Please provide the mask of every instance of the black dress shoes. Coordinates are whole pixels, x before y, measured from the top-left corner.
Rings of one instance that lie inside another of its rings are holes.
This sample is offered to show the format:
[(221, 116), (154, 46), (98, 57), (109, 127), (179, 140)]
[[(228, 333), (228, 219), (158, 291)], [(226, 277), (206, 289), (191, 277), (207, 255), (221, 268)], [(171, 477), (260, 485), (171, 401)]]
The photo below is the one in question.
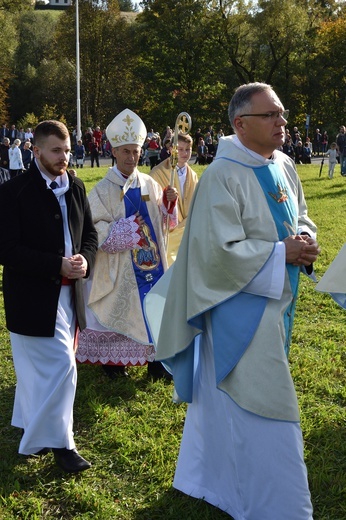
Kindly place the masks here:
[(172, 376), (164, 367), (161, 362), (156, 361), (152, 361), (154, 362), (148, 362), (148, 376), (155, 381), (160, 380), (158, 379), (163, 379), (167, 381), (172, 381), (173, 377)]
[(69, 450), (65, 448), (60, 449), (52, 448), (54, 455), (55, 460), (58, 466), (68, 473), (77, 473), (89, 469), (92, 465), (81, 456), (79, 454), (76, 449)]
[(126, 370), (125, 371), (125, 366), (119, 365), (102, 365), (102, 367), (107, 376), (112, 379), (116, 379), (119, 377), (128, 377), (128, 374)]
[(43, 448), (37, 452), (32, 455), (36, 455), (39, 456), (41, 455), (45, 455), (51, 452), (51, 449), (49, 448)]

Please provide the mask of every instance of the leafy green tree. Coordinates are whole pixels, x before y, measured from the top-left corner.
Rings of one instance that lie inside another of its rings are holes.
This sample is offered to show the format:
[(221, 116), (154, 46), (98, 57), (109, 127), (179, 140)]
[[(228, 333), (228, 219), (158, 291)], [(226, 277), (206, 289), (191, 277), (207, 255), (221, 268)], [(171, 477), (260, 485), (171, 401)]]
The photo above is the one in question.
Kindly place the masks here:
[[(41, 11), (31, 11), (21, 14), (17, 16), (18, 44), (15, 51), (15, 55), (12, 72), (13, 72), (12, 79), (10, 86), (10, 95), (11, 117), (13, 121), (18, 121), (29, 109), (40, 115), (42, 104), (47, 95), (47, 89), (43, 78), (39, 72), (40, 67), (42, 63), (49, 63), (54, 50), (54, 40), (53, 40), (56, 24), (61, 12)], [(60, 92), (57, 88), (55, 93), (59, 94)], [(51, 79), (47, 77), (48, 85)], [(55, 73), (54, 67), (51, 73)]]
[(142, 112), (147, 120), (151, 121), (151, 126), (173, 126), (178, 112), (187, 111), (191, 115), (196, 126), (205, 126), (216, 121), (220, 121), (225, 118), (226, 112), (224, 101), (229, 96), (225, 95), (226, 86), (220, 82), (219, 71), (220, 55), (224, 52), (210, 36), (208, 2), (202, 0), (198, 2), (191, 0), (148, 0), (142, 2), (143, 10), (136, 19), (138, 56), (136, 75), (144, 79), (142, 92), (143, 100)]
[(308, 66), (312, 76), (307, 94), (309, 100), (312, 117), (315, 126), (322, 126), (329, 131), (330, 135), (336, 135), (340, 124), (345, 124), (346, 118), (346, 49), (345, 45), (346, 37), (346, 17), (342, 14), (341, 16), (321, 23), (316, 33), (315, 45), (314, 52), (311, 54)]
[(13, 75), (13, 70), (15, 62), (15, 52), (17, 44), (17, 31), (15, 21), (11, 13), (6, 13), (0, 10), (0, 25), (2, 29), (1, 33), (2, 39), (2, 51), (0, 54), (0, 118), (3, 122), (7, 122), (10, 116), (9, 112), (8, 99), (10, 87), (10, 83)]
[(118, 0), (119, 6), (120, 11), (125, 12), (133, 12), (138, 10), (137, 8), (131, 0)]
[[(131, 26), (124, 17), (120, 15), (118, 2), (109, 2), (96, 6), (85, 0), (79, 3), (80, 23), (80, 36), (79, 40), (80, 54), (80, 82), (82, 122), (85, 128), (87, 122), (92, 121), (94, 125), (106, 126), (116, 113), (127, 105), (129, 99), (133, 97), (132, 81), (131, 81), (134, 57), (132, 51)], [(56, 36), (56, 55), (58, 60), (58, 54), (66, 57), (71, 63), (75, 63), (76, 57), (75, 24), (75, 12), (73, 8), (66, 11), (60, 20)]]
[(27, 113), (17, 122), (18, 124), (18, 128), (22, 128), (21, 127), (25, 129), (30, 128), (35, 128), (35, 127), (39, 122), (39, 118), (33, 113)]
[(22, 11), (31, 10), (33, 9), (33, 5), (31, 0), (0, 0), (0, 11), (4, 11), (6, 14), (13, 13), (17, 13)]

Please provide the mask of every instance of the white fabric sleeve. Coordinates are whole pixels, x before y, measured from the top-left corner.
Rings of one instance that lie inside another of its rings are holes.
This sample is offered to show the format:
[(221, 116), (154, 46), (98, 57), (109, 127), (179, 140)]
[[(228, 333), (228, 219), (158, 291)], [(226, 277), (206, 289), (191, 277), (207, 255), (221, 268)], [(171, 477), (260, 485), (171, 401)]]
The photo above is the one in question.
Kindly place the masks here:
[(281, 298), (284, 286), (286, 263), (286, 248), (284, 242), (276, 242), (274, 248), (273, 253), (258, 273), (244, 289), (242, 292), (249, 293), (279, 300)]
[(133, 215), (127, 218), (122, 218), (111, 225), (109, 234), (105, 241), (101, 244), (100, 249), (107, 253), (112, 254), (130, 249), (139, 248), (138, 243), (141, 239), (141, 237), (138, 231), (140, 229), (136, 221), (135, 223), (136, 216)]
[(178, 210), (177, 203), (175, 206), (172, 212), (173, 213), (168, 213), (167, 209), (164, 204), (163, 202), (160, 206), (160, 209), (163, 215), (164, 219), (164, 227), (168, 226), (167, 225), (167, 220), (169, 220), (169, 229), (171, 230), (175, 228), (178, 224)]

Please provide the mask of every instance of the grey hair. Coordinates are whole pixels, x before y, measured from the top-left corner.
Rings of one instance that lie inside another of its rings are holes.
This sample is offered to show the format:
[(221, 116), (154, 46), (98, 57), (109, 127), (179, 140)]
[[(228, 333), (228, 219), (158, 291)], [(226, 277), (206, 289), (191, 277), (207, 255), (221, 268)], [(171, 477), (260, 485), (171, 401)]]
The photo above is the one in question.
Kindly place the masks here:
[(252, 83), (244, 84), (236, 89), (234, 94), (229, 104), (228, 110), (228, 114), (230, 122), (232, 126), (233, 130), (235, 130), (234, 123), (234, 119), (242, 112), (243, 112), (245, 108), (247, 112), (251, 109), (252, 99), (254, 95), (260, 93), (269, 91), (273, 91), (272, 87), (269, 84), (257, 82)]
[(13, 142), (12, 146), (10, 147), (13, 149), (16, 147), (14, 146), (19, 146), (21, 143), (20, 139), (15, 139)]

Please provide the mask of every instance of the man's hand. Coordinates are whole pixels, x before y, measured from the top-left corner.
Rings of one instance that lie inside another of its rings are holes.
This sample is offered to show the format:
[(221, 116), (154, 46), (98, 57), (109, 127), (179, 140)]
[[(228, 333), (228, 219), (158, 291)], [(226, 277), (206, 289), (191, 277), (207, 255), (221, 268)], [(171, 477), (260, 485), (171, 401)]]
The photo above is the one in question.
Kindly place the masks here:
[(167, 199), (168, 202), (172, 202), (176, 200), (178, 196), (178, 193), (176, 188), (169, 186), (168, 186), (165, 191)]
[(69, 258), (63, 257), (60, 273), (63, 276), (70, 279), (77, 279), (86, 277), (87, 269), (88, 265), (86, 260), (81, 254), (77, 254)]
[(316, 240), (313, 239), (307, 235), (294, 235), (287, 238), (283, 241), (286, 247), (286, 263), (290, 263), (296, 266), (302, 266), (300, 265), (308, 266), (316, 261), (317, 257), (320, 253), (320, 248)]
[(141, 229), (142, 229), (145, 223), (145, 221), (143, 217), (141, 216), (139, 212), (137, 212), (136, 215), (135, 221), (137, 224), (140, 230)]

